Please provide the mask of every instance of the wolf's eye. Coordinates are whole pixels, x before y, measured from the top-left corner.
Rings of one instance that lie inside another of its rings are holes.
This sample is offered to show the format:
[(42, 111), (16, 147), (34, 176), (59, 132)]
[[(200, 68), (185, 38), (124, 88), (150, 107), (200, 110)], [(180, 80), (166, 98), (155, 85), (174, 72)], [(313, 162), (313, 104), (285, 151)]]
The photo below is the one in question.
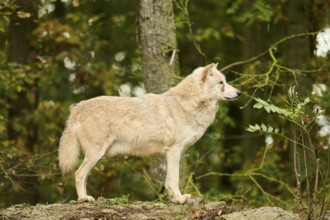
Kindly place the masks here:
[(223, 81), (220, 81), (219, 84), (223, 85), (224, 84)]

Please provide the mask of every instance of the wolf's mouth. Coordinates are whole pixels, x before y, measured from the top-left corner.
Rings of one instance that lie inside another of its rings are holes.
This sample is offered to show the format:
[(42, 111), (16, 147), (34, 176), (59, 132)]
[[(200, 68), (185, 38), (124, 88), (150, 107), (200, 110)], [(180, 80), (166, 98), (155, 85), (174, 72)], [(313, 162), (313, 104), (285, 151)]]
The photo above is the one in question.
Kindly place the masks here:
[(238, 96), (234, 97), (223, 97), (227, 100), (237, 100)]
[(241, 94), (240, 90), (239, 92), (238, 90), (236, 93), (236, 96), (232, 97), (228, 97), (224, 96), (224, 99), (229, 100), (234, 100), (238, 99), (238, 98)]

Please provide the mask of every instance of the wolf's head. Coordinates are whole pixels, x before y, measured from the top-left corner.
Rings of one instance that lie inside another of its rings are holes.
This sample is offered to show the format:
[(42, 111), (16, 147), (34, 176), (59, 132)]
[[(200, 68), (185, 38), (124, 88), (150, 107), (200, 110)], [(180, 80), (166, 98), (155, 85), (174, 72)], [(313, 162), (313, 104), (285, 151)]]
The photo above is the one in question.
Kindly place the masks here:
[(204, 67), (200, 67), (201, 75), (200, 81), (201, 80), (204, 92), (208, 94), (211, 97), (220, 100), (234, 100), (238, 98), (238, 97), (241, 93), (239, 90), (228, 84), (227, 84), (225, 76), (218, 70), (217, 69), (217, 64), (212, 63)]

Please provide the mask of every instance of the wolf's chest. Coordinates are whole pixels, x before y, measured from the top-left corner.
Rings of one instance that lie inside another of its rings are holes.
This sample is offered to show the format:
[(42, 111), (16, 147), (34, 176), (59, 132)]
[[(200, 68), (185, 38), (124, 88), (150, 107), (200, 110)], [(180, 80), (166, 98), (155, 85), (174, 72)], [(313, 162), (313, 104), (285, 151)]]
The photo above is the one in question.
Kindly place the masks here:
[(187, 127), (182, 134), (183, 136), (183, 145), (186, 147), (188, 147), (192, 145), (198, 141), (202, 136), (205, 132), (207, 130), (201, 127)]

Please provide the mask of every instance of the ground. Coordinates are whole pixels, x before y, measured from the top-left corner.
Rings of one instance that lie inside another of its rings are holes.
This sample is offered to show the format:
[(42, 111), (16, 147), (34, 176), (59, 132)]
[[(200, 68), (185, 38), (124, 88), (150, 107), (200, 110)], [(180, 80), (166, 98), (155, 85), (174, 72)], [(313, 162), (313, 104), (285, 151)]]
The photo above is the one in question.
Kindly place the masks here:
[(170, 203), (152, 202), (140, 202), (142, 201), (131, 202), (126, 199), (109, 199), (99, 198), (96, 202), (90, 203), (78, 203), (74, 202), (63, 204), (39, 204), (35, 206), (25, 205), (16, 205), (0, 211), (0, 220), (18, 220), (26, 219), (51, 220), (55, 219), (68, 220), (88, 219), (99, 220), (118, 220), (116, 219), (134, 220), (138, 219), (145, 220), (189, 219), (212, 220), (210, 219), (233, 220), (242, 219), (247, 220), (268, 219), (266, 220), (278, 219), (285, 220), (298, 219), (297, 215), (291, 213), (277, 207), (264, 207), (256, 209), (237, 210), (233, 210), (227, 206), (224, 202), (210, 202), (196, 201), (183, 205), (178, 205)]

